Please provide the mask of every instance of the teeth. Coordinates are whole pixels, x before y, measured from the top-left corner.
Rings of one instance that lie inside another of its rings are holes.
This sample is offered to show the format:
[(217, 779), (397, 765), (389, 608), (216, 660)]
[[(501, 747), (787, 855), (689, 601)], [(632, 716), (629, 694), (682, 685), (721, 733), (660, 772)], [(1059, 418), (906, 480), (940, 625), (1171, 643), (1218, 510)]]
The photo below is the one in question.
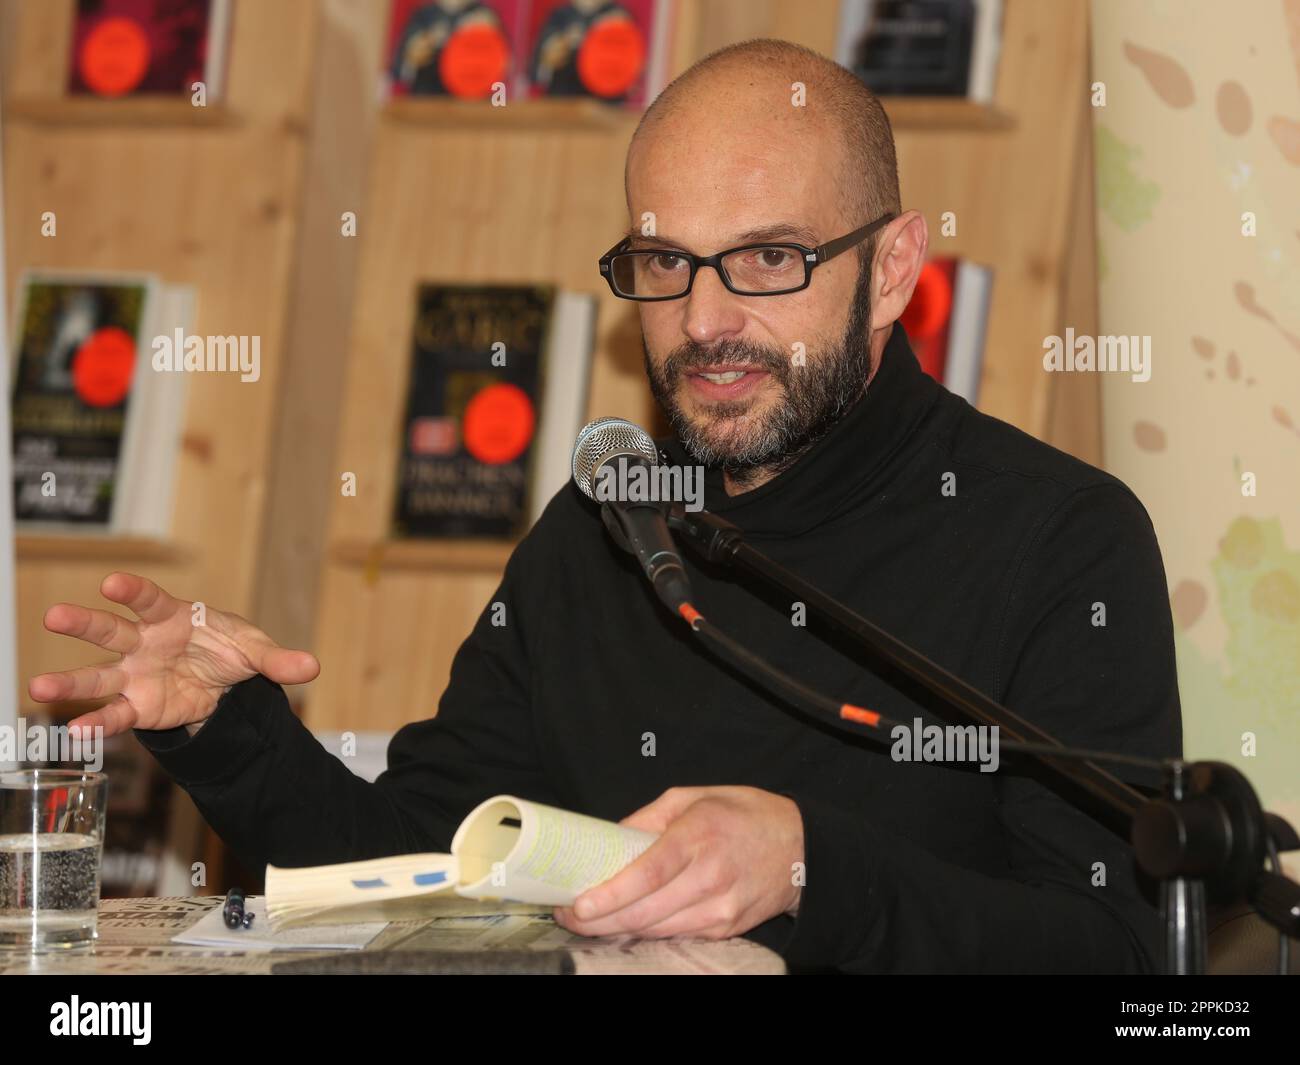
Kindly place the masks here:
[(720, 374), (701, 374), (702, 377), (711, 382), (721, 384), (727, 384), (738, 380), (747, 374), (743, 371), (732, 371)]

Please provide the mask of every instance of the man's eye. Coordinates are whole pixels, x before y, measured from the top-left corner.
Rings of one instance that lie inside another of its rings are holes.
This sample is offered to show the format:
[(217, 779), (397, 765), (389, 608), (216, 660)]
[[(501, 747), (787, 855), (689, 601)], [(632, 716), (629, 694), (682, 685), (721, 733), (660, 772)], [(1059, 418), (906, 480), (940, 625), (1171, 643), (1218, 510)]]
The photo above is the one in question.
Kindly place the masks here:
[(673, 270), (683, 261), (680, 256), (675, 255), (668, 253), (663, 253), (654, 256), (652, 262), (656, 269), (667, 271)]
[(788, 266), (793, 257), (788, 250), (780, 248), (768, 248), (760, 250), (759, 257), (760, 265), (768, 268), (777, 269)]

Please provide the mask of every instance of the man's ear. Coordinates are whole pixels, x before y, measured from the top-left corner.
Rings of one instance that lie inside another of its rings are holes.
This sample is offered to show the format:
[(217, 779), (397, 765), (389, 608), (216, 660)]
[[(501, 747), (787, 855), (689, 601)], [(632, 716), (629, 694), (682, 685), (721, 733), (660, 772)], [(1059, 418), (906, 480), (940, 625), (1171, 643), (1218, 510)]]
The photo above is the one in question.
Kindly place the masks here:
[(924, 216), (914, 210), (903, 213), (881, 231), (873, 259), (873, 283), (871, 305), (871, 327), (873, 331), (887, 329), (899, 318), (909, 303), (925, 260), (928, 248), (928, 229)]

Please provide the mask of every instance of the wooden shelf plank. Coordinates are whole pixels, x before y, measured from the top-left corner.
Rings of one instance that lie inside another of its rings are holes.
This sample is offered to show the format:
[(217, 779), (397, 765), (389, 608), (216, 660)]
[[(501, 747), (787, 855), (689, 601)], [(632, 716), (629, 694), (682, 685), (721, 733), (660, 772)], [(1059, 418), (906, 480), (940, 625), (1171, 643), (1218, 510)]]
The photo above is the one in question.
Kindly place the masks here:
[(516, 545), (514, 541), (462, 539), (429, 540), (340, 541), (330, 551), (330, 560), (338, 564), (376, 569), (398, 569), (484, 573), (494, 573), (502, 570)]
[(1001, 131), (1013, 129), (1016, 123), (1010, 115), (994, 106), (956, 97), (893, 96), (880, 98), (894, 131), (966, 130), (973, 131)]
[(424, 126), (495, 132), (505, 129), (586, 129), (596, 131), (624, 130), (639, 122), (641, 112), (584, 98), (528, 100), (496, 107), (486, 102), (424, 97), (399, 97), (385, 104), (383, 114), (387, 118)]
[[(506, 129), (570, 129), (616, 130), (634, 126), (642, 113), (588, 99), (538, 99), (494, 107), (487, 102), (425, 97), (398, 97), (386, 103), (383, 114), (390, 119), (426, 126), (497, 132)], [(990, 131), (1012, 129), (1015, 123), (1012, 117), (994, 106), (954, 97), (883, 97), (882, 101), (895, 130), (955, 130)]]
[(20, 534), (15, 537), (15, 556), (20, 561), (102, 562), (113, 564), (126, 562), (174, 563), (184, 561), (187, 556), (186, 551), (174, 542), (155, 540), (143, 537), (63, 534), (40, 535), (34, 534)]
[(237, 116), (220, 102), (201, 107), (192, 106), (187, 98), (159, 97), (139, 97), (112, 99), (68, 96), (64, 97), (8, 99), (3, 104), (3, 118), (10, 121), (73, 127), (181, 127), (197, 129), (230, 127), (238, 124)]

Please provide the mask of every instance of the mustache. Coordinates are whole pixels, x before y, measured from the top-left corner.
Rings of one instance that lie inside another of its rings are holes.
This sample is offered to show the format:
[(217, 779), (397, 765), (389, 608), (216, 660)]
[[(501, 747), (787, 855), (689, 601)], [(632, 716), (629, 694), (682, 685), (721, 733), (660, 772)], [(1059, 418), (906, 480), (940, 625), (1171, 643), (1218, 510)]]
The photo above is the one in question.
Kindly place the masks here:
[(670, 352), (662, 366), (662, 373), (672, 378), (706, 367), (745, 366), (758, 366), (779, 380), (784, 380), (791, 364), (785, 357), (770, 350), (751, 346), (736, 346), (707, 349), (698, 345), (682, 345)]

